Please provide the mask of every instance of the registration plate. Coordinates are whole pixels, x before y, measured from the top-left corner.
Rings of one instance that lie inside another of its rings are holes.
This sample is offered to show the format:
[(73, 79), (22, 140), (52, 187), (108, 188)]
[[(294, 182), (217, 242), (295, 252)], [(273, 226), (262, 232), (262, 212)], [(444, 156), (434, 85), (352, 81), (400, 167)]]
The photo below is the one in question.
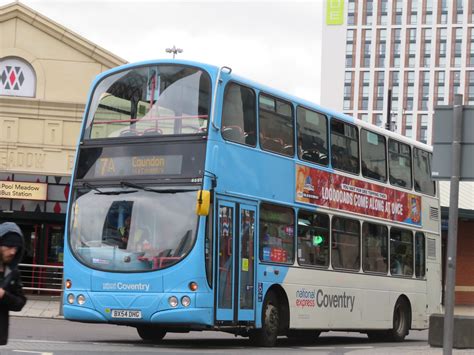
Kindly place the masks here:
[(111, 313), (112, 318), (120, 318), (137, 319), (141, 319), (142, 317), (141, 311), (137, 310), (112, 310)]

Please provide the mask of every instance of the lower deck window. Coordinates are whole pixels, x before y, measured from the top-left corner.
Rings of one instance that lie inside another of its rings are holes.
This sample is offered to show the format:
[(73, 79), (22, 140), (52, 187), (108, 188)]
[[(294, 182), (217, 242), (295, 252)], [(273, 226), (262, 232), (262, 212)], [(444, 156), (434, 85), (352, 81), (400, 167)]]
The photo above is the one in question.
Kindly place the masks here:
[(332, 218), (332, 266), (337, 269), (360, 270), (360, 226), (358, 221), (351, 219), (337, 217)]
[(390, 232), (390, 266), (391, 274), (397, 276), (407, 276), (411, 277), (413, 274), (413, 236), (411, 231), (396, 228), (392, 228)]
[(259, 255), (261, 261), (284, 263), (292, 264), (294, 261), (294, 214), (291, 208), (284, 207), (265, 203), (260, 206), (260, 218), (259, 222), (260, 226), (259, 247)]

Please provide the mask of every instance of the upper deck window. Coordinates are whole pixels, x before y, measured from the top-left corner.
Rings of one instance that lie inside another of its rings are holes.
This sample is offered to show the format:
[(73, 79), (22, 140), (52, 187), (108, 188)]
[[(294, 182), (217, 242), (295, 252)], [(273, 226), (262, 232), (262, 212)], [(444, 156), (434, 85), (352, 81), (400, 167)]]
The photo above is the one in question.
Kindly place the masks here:
[(222, 117), (222, 136), (227, 140), (247, 145), (254, 146), (256, 145), (256, 114), (255, 93), (250, 89), (234, 83), (232, 83), (227, 86), (224, 97), (224, 101)]
[(390, 179), (390, 183), (395, 186), (403, 187), (408, 189), (412, 188), (411, 158), (411, 149), (409, 145), (390, 139), (389, 140), (389, 161)]
[(361, 149), (362, 171), (362, 175), (365, 177), (385, 182), (387, 177), (386, 166), (387, 168), (386, 155), (386, 145), (385, 138), (381, 135), (362, 129), (361, 132)]
[(289, 156), (294, 156), (294, 133), (293, 112), (292, 107), (289, 103), (268, 95), (262, 94), (259, 99), (259, 112), (260, 134), (260, 144), (262, 149)]
[(187, 66), (177, 65), (156, 65), (139, 67), (117, 73), (103, 79), (95, 89), (89, 109), (85, 138), (93, 139), (132, 136), (167, 135), (200, 134), (207, 131), (210, 106), (210, 97), (211, 89), (209, 76), (199, 69)]
[(331, 124), (331, 152), (332, 166), (336, 169), (342, 170), (350, 173), (359, 174), (359, 141), (357, 128), (353, 126), (338, 120), (332, 119)]
[(297, 107), (297, 114), (298, 140), (298, 157), (303, 160), (313, 162), (318, 164), (327, 165), (328, 163), (328, 157), (327, 118), (322, 114), (301, 107)]
[(432, 154), (423, 150), (414, 147), (413, 153), (414, 157), (414, 183), (415, 191), (430, 195), (435, 195), (435, 184), (431, 177), (431, 162)]

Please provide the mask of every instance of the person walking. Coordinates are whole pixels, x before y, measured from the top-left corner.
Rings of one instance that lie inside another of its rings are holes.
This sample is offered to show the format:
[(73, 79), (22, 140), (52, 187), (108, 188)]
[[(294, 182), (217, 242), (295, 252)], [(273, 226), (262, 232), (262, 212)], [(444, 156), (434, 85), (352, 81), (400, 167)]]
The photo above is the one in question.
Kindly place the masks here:
[(26, 302), (26, 298), (23, 293), (18, 265), (23, 255), (24, 245), (23, 235), (20, 229), (15, 223), (7, 222), (0, 224), (0, 345), (6, 345), (8, 340), (9, 318), (9, 311), (21, 311)]

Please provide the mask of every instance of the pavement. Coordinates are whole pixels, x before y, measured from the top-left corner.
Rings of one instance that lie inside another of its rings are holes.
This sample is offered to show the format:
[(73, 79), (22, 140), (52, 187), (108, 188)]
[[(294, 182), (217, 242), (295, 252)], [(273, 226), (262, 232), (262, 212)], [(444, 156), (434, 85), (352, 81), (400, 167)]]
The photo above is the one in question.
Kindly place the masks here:
[(63, 319), (61, 308), (61, 298), (58, 296), (39, 296), (27, 295), (27, 303), (20, 312), (11, 312), (10, 315), (20, 317), (47, 318), (52, 318)]

